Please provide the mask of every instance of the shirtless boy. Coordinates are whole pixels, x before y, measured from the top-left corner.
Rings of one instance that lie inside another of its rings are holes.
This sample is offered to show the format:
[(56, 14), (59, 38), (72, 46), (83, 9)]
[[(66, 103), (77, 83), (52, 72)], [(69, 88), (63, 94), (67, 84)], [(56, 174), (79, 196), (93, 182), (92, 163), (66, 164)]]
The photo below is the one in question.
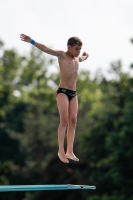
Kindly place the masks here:
[[(79, 38), (75, 37), (70, 37), (67, 43), (67, 50), (66, 52), (62, 51), (54, 50), (44, 45), (34, 41), (28, 36), (24, 34), (20, 35), (21, 40), (32, 44), (39, 49), (44, 52), (54, 56), (58, 57), (58, 61), (60, 69), (60, 81), (58, 89), (56, 93), (56, 96), (57, 104), (60, 116), (60, 121), (58, 129), (58, 142), (59, 146), (58, 155), (61, 161), (65, 163), (69, 163), (69, 159), (71, 159), (75, 161), (79, 161), (79, 159), (74, 155), (73, 150), (73, 146), (74, 142), (76, 125), (77, 119), (78, 106), (78, 102), (76, 94), (76, 85), (78, 74), (79, 62), (81, 62), (87, 59), (89, 55), (85, 52), (80, 56), (79, 56), (82, 46), (82, 42)], [(64, 145), (64, 141), (66, 129), (67, 129), (67, 149), (65, 154)]]

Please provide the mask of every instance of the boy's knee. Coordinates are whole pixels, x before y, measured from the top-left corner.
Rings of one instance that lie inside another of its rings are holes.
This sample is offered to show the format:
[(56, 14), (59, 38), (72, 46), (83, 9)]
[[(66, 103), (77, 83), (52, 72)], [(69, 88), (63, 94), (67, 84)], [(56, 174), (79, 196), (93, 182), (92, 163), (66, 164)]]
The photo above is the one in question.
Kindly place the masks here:
[(78, 118), (74, 117), (72, 118), (71, 119), (71, 124), (75, 126), (77, 123), (77, 119)]
[(61, 120), (60, 119), (60, 124), (63, 126), (67, 126), (68, 122), (68, 120), (69, 119), (65, 118)]

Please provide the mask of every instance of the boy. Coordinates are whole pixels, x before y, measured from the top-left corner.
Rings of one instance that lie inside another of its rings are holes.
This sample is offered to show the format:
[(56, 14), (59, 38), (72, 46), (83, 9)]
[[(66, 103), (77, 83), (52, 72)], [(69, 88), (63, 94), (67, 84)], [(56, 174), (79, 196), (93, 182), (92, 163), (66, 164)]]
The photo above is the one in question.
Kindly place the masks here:
[[(24, 34), (20, 35), (21, 40), (32, 44), (44, 52), (54, 56), (57, 56), (60, 69), (60, 81), (58, 89), (56, 93), (56, 96), (57, 104), (60, 116), (60, 121), (58, 129), (58, 142), (59, 146), (58, 155), (61, 161), (65, 163), (69, 163), (69, 159), (71, 159), (75, 161), (79, 161), (79, 159), (74, 155), (73, 150), (73, 146), (74, 142), (76, 125), (78, 108), (78, 102), (76, 94), (76, 84), (78, 76), (79, 61), (80, 62), (81, 62), (87, 59), (89, 55), (85, 52), (80, 56), (79, 56), (82, 46), (82, 42), (79, 38), (75, 37), (72, 37), (68, 39), (67, 46), (67, 50), (66, 52), (62, 51), (59, 51), (51, 49), (44, 45), (34, 41), (28, 36)], [(65, 154), (64, 146), (64, 142), (66, 127), (67, 129), (67, 150)]]

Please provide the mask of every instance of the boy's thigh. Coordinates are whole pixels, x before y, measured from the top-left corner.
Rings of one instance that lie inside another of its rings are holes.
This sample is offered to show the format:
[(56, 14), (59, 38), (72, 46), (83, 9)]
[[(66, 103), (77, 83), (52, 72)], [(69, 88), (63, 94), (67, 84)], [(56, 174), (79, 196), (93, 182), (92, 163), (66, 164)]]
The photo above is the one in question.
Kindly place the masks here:
[(58, 109), (60, 114), (60, 116), (64, 116), (68, 117), (69, 102), (68, 98), (65, 94), (61, 93), (59, 93), (56, 98), (57, 102)]
[(77, 117), (78, 109), (78, 101), (77, 96), (76, 96), (72, 98), (69, 103), (69, 118), (76, 118)]

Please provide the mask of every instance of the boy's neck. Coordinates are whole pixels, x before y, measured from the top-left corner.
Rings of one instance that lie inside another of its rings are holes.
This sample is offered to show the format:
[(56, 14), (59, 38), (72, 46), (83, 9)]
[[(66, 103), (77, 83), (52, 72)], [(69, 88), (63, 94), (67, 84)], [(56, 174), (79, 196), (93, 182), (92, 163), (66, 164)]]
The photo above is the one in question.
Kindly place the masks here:
[(68, 51), (65, 53), (70, 56), (72, 58), (74, 58), (74, 56)]

